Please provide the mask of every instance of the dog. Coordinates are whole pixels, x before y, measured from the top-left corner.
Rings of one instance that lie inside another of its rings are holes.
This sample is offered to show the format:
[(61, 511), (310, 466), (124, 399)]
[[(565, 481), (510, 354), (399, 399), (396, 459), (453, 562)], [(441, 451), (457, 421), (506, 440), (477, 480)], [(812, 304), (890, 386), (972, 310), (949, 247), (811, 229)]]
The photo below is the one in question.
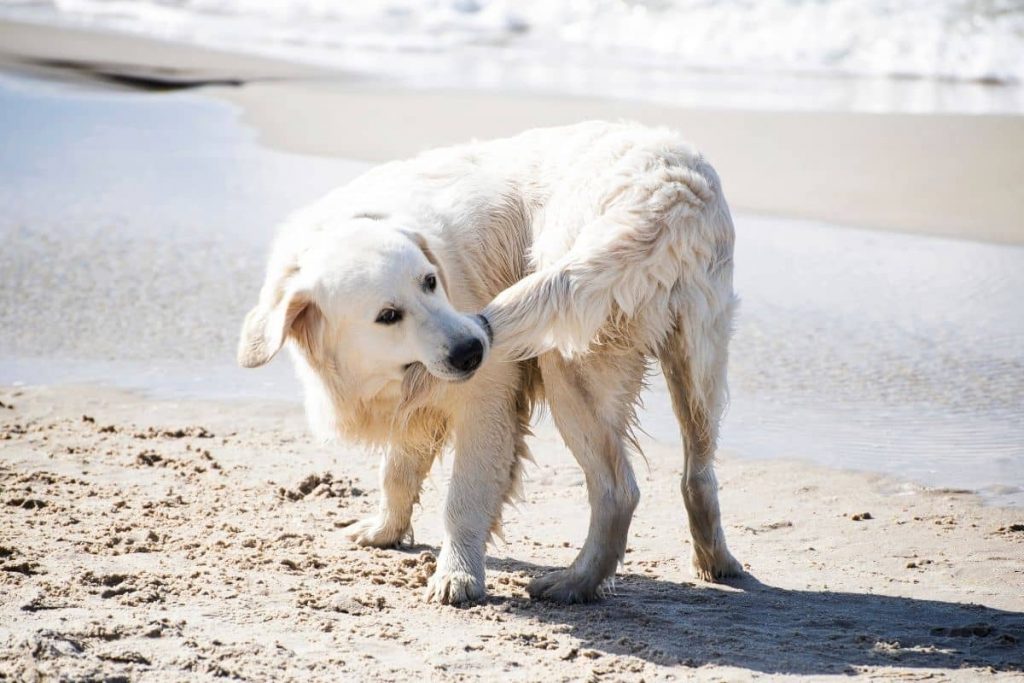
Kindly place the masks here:
[(681, 490), (693, 541), (693, 569), (699, 579), (716, 580), (743, 572), (728, 550), (721, 525), (713, 458), (726, 396), (727, 352), (736, 302), (732, 286), (734, 229), (719, 178), (707, 161), (674, 131), (628, 123), (587, 122), (571, 126), (531, 130), (514, 137), (435, 150), (375, 168), (287, 219), (274, 243), (259, 301), (244, 320), (237, 357), (243, 367), (266, 364), (287, 341), (305, 391), (305, 408), (314, 433), (382, 448), (380, 511), (348, 528), (351, 538), (363, 546), (394, 547), (409, 535), (413, 508), (432, 463), (447, 446), (454, 450), (453, 470), (444, 508), (444, 538), (426, 594), (428, 600), (454, 604), (478, 600), (485, 595), (485, 549), (492, 533), (500, 533), (502, 505), (519, 496), (532, 412), (542, 401), (585, 474), (591, 511), (588, 535), (572, 566), (534, 579), (527, 588), (531, 597), (569, 603), (601, 598), (623, 558), (639, 491), (631, 466), (637, 401), (650, 363), (660, 362), (685, 445)]

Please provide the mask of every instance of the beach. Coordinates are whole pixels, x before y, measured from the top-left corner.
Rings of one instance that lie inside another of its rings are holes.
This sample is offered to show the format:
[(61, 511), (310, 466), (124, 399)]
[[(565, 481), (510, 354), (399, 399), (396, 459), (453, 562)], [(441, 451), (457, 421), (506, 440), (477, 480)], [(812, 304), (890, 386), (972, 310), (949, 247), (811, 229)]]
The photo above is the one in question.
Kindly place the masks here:
[[(1021, 418), (1024, 268), (1023, 119), (1018, 115), (747, 111), (541, 94), (403, 88), (339, 70), (134, 37), (0, 21), (0, 103), (5, 154), (0, 167), (0, 620), (0, 680), (338, 680), (493, 680), (742, 680), (793, 676), (955, 680), (1020, 679), (1024, 658), (1024, 436)], [(731, 353), (732, 400), (718, 457), (723, 519), (730, 546), (750, 575), (724, 586), (695, 582), (688, 574), (689, 540), (678, 486), (683, 455), (660, 376), (652, 377), (642, 416), (644, 458), (634, 463), (643, 493), (614, 595), (595, 605), (565, 607), (529, 601), (524, 586), (533, 577), (571, 561), (586, 532), (587, 506), (583, 476), (547, 419), (538, 422), (523, 500), (505, 512), (505, 538), (489, 548), (488, 600), (462, 609), (426, 604), (421, 597), (441, 539), (441, 508), (450, 457), (435, 467), (414, 517), (415, 542), (395, 551), (360, 549), (345, 539), (345, 525), (375, 509), (378, 456), (354, 447), (318, 444), (306, 432), (297, 384), (285, 358), (258, 372), (233, 367), (238, 326), (257, 294), (273, 229), (286, 214), (378, 163), (440, 145), (586, 118), (628, 118), (681, 129), (721, 173), (737, 222), (737, 285), (743, 304)]]
[(324, 449), (307, 437), (299, 407), (263, 402), (160, 401), (124, 391), (61, 387), (5, 390), (2, 443), (4, 492), (0, 669), (12, 680), (87, 679), (172, 680), (229, 677), (245, 680), (336, 680), (340, 679), (523, 680), (747, 680), (769, 675), (851, 676), (970, 681), (981, 675), (1018, 680), (1022, 638), (1020, 511), (981, 506), (970, 494), (946, 490), (899, 495), (886, 480), (792, 461), (751, 462), (723, 453), (718, 466), (726, 532), (733, 550), (753, 577), (727, 585), (697, 583), (688, 578), (688, 542), (678, 488), (682, 460), (678, 450), (645, 442), (647, 463), (636, 466), (643, 495), (614, 595), (599, 604), (569, 607), (532, 602), (524, 592), (530, 578), (571, 561), (587, 524), (587, 503), (581, 473), (551, 429), (541, 429), (533, 442), (537, 465), (528, 469), (525, 500), (505, 514), (504, 536), (490, 551), (487, 601), (464, 609), (427, 604), (421, 597), (438, 550), (445, 469), (433, 473), (414, 518), (415, 544), (398, 551), (358, 549), (344, 538), (344, 525), (371, 512), (376, 504), (377, 457), (358, 450)]

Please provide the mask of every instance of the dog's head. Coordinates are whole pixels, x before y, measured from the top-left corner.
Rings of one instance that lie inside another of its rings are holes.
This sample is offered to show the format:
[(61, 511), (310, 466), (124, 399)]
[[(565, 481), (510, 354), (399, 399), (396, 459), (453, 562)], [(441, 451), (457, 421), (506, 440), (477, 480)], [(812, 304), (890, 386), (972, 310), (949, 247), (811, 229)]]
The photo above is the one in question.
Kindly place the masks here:
[(469, 379), (486, 358), (490, 341), (486, 320), (456, 311), (449, 298), (448, 281), (442, 265), (421, 235), (394, 221), (358, 217), (335, 226), (283, 234), (275, 244), (259, 301), (244, 320), (238, 352), (238, 362), (246, 368), (266, 364), (290, 338), (302, 352), (310, 366), (322, 374), (344, 375), (344, 384), (367, 399), (392, 381), (401, 381), (413, 364), (422, 364), (430, 374), (442, 380), (461, 381)]

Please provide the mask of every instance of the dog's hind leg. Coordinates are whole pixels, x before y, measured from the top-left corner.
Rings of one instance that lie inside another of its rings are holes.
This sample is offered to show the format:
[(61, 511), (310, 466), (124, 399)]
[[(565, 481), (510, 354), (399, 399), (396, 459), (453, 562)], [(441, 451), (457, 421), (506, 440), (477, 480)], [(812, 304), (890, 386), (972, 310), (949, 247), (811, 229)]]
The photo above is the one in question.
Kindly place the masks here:
[(574, 360), (567, 360), (555, 351), (539, 357), (543, 381), (553, 420), (585, 474), (591, 511), (589, 531), (582, 549), (570, 567), (535, 579), (527, 588), (531, 596), (565, 603), (584, 602), (600, 597), (604, 582), (613, 576), (617, 565), (623, 558), (632, 516), (639, 499), (639, 492), (629, 460), (632, 424), (636, 399), (643, 383), (645, 364), (643, 355), (635, 351), (626, 352), (596, 351)]
[(726, 402), (727, 348), (731, 327), (733, 301), (729, 295), (723, 308), (717, 314), (703, 310), (700, 315), (686, 315), (685, 311), (659, 351), (659, 357), (681, 432), (684, 446), (684, 469), (681, 488), (694, 547), (692, 562), (694, 574), (699, 578), (710, 581), (740, 574), (744, 571), (728, 550), (721, 525), (716, 478), (713, 467), (719, 424)]
[(345, 532), (349, 539), (363, 546), (382, 547), (395, 547), (411, 536), (411, 518), (414, 506), (418, 502), (422, 484), (440, 450), (440, 442), (418, 447), (402, 444), (389, 449), (382, 459), (379, 476), (381, 488), (381, 497), (377, 514), (358, 521), (346, 528)]

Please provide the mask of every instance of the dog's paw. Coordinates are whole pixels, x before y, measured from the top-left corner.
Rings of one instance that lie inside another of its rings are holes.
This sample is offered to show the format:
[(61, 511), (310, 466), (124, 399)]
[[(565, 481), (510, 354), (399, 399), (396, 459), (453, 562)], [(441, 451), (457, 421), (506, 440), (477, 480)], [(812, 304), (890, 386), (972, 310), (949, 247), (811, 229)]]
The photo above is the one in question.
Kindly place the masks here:
[(357, 521), (345, 528), (345, 533), (348, 539), (362, 546), (382, 548), (391, 548), (400, 545), (405, 537), (411, 533), (409, 529), (401, 529), (385, 524), (384, 520), (378, 516), (374, 516)]
[(717, 582), (724, 579), (742, 576), (745, 572), (740, 564), (731, 554), (728, 550), (723, 548), (709, 554), (694, 553), (692, 560), (692, 573), (695, 578), (708, 582)]
[(593, 577), (579, 574), (570, 569), (551, 572), (540, 577), (533, 579), (527, 587), (528, 594), (534, 599), (547, 600), (564, 604), (583, 603), (592, 602), (602, 598), (614, 591), (614, 576), (603, 580), (597, 580)]
[(481, 600), (486, 594), (485, 582), (482, 577), (475, 577), (471, 573), (460, 570), (445, 571), (440, 568), (429, 578), (425, 600), (454, 605)]

